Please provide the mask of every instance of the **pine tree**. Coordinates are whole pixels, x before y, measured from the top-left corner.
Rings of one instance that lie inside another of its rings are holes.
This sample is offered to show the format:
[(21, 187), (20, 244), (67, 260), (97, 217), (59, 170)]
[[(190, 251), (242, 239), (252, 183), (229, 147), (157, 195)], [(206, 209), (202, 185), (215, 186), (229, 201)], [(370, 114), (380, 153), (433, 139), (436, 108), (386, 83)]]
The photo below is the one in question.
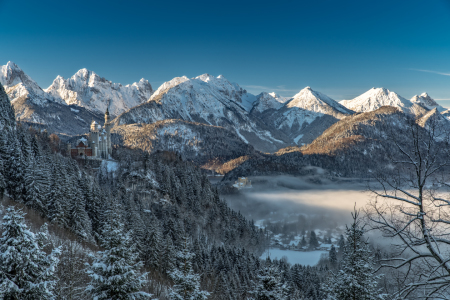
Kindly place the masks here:
[(60, 258), (60, 262), (57, 269), (57, 275), (59, 280), (55, 288), (56, 298), (61, 300), (82, 299), (84, 290), (87, 282), (88, 282), (88, 277), (85, 271), (85, 264), (87, 257), (86, 249), (82, 247), (79, 243), (72, 241), (65, 241), (62, 246), (62, 250)]
[(77, 236), (83, 240), (89, 241), (93, 241), (92, 232), (92, 228), (91, 221), (85, 209), (86, 207), (85, 198), (80, 194), (78, 198), (74, 198), (71, 205), (69, 217), (69, 222), (68, 224), (70, 228)]
[(315, 231), (311, 231), (310, 236), (309, 244), (309, 248), (312, 249), (317, 248), (319, 245), (319, 243), (316, 236)]
[(37, 166), (35, 159), (32, 157), (30, 157), (29, 161), (24, 177), (25, 190), (24, 197), (24, 201), (26, 205), (32, 207), (36, 207), (35, 203), (37, 202), (39, 192), (39, 188), (35, 181), (36, 177), (36, 173), (38, 173)]
[(269, 261), (266, 262), (267, 265), (260, 270), (257, 276), (258, 281), (257, 281), (255, 289), (251, 293), (255, 300), (283, 300), (288, 299), (288, 290), (287, 285), (282, 282), (281, 273), (278, 267)]
[(6, 189), (6, 182), (5, 177), (3, 173), (4, 171), (3, 162), (1, 156), (0, 157), (0, 202), (3, 198), (3, 196)]
[(381, 277), (373, 274), (374, 268), (373, 256), (371, 254), (368, 244), (364, 239), (364, 226), (360, 226), (357, 211), (352, 213), (353, 221), (352, 225), (346, 229), (347, 242), (344, 247), (344, 254), (341, 268), (337, 273), (332, 273), (327, 282), (322, 287), (323, 292), (328, 296), (327, 300), (377, 300), (384, 299), (384, 296), (377, 287), (377, 282)]
[(174, 265), (175, 250), (171, 239), (165, 238), (166, 242), (161, 256), (159, 265), (161, 266), (161, 270), (165, 273), (167, 274), (173, 269)]
[(146, 232), (146, 235), (144, 239), (144, 244), (145, 246), (143, 252), (143, 256), (145, 263), (145, 265), (154, 268), (159, 268), (159, 262), (161, 250), (161, 236), (159, 228), (156, 223), (157, 221), (156, 219), (152, 219), (150, 224)]
[(192, 269), (192, 260), (195, 255), (189, 252), (189, 245), (187, 237), (184, 237), (184, 246), (183, 250), (178, 252), (176, 256), (177, 257), (178, 267), (173, 270), (169, 275), (175, 284), (170, 290), (169, 297), (172, 300), (204, 300), (208, 298), (209, 293), (205, 291), (200, 291), (200, 276), (194, 273)]
[(307, 244), (304, 234), (302, 237), (301, 244), (300, 242), (301, 247), (305, 247)]
[(36, 235), (32, 233), (24, 222), (24, 213), (11, 207), (6, 209), (6, 213), (3, 218), (4, 222), (2, 224), (3, 233), (0, 239), (0, 251), (1, 255), (0, 264), (0, 299), (54, 299), (54, 295), (53, 290), (56, 283), (55, 273), (55, 269), (59, 261), (60, 248), (55, 248), (48, 256), (42, 249), (47, 238), (47, 233), (43, 231)]
[(333, 244), (329, 252), (329, 258), (331, 267), (334, 268), (337, 266), (337, 253), (335, 248)]
[(24, 170), (23, 157), (19, 143), (16, 139), (11, 139), (11, 143), (8, 147), (8, 159), (5, 161), (8, 163), (6, 167), (7, 171), (7, 184), (8, 192), (11, 198), (17, 201), (23, 201), (24, 183)]
[(338, 253), (338, 258), (341, 259), (342, 259), (343, 255), (343, 253), (345, 246), (345, 240), (343, 235), (340, 235), (340, 238), (338, 244), (339, 248), (338, 251), (337, 255)]
[(146, 282), (146, 274), (139, 274), (143, 264), (137, 261), (138, 254), (132, 241), (130, 232), (126, 232), (118, 214), (118, 204), (106, 212), (108, 219), (102, 230), (101, 245), (105, 250), (98, 252), (92, 264), (88, 269), (86, 273), (90, 276), (91, 281), (86, 290), (93, 298), (98, 300), (105, 299), (117, 300), (121, 299), (150, 299), (151, 295), (140, 290)]

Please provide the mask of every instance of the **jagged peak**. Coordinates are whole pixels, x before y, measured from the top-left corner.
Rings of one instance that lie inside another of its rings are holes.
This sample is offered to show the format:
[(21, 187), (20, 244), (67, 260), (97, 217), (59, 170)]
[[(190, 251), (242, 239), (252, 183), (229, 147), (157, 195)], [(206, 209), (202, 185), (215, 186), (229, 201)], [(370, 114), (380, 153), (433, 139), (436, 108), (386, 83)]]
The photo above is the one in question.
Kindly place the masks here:
[(383, 94), (387, 95), (392, 92), (388, 89), (383, 87), (376, 88), (374, 87), (367, 92), (371, 92), (375, 94)]
[(262, 96), (266, 97), (269, 96), (274, 98), (276, 98), (272, 95), (276, 93), (271, 93), (263, 91), (264, 92), (262, 92), (256, 96), (259, 97), (264, 97)]
[(280, 95), (274, 92), (270, 92), (272, 93), (268, 93), (269, 95), (275, 98), (281, 98)]
[(213, 80), (216, 79), (215, 77), (207, 73), (200, 75), (194, 78), (197, 79), (198, 79), (205, 82), (208, 82)]
[(207, 73), (200, 75), (196, 77), (195, 78), (207, 83), (210, 82), (230, 82), (222, 75), (220, 75), (216, 77)]
[(11, 61), (8, 61), (6, 65), (5, 66), (7, 69), (20, 70), (21, 72), (21, 68), (15, 63)]
[(72, 79), (81, 78), (84, 80), (87, 80), (91, 78), (100, 78), (100, 76), (93, 71), (87, 69), (87, 68), (83, 68), (79, 70), (71, 77)]
[(413, 103), (424, 105), (428, 107), (429, 109), (432, 107), (436, 107), (440, 106), (439, 111), (444, 111), (444, 108), (442, 107), (432, 98), (425, 92), (418, 96), (418, 95), (413, 96), (410, 101)]

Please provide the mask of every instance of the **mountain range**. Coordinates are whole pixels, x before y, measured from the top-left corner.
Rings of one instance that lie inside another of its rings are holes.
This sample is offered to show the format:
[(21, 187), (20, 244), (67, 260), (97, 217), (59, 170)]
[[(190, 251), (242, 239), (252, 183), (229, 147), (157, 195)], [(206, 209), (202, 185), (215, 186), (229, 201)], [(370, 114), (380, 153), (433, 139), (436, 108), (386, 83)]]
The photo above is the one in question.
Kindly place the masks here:
[[(385, 88), (373, 88), (351, 100), (336, 101), (324, 94), (307, 87), (292, 97), (282, 97), (274, 93), (251, 94), (237, 84), (229, 81), (223, 76), (201, 75), (194, 78), (178, 77), (164, 83), (155, 91), (146, 79), (127, 85), (112, 82), (87, 69), (81, 69), (68, 79), (58, 76), (48, 88), (43, 89), (30, 77), (14, 63), (8, 62), (1, 70), (0, 79), (14, 107), (17, 120), (47, 129), (63, 135), (72, 136), (88, 132), (90, 121), (95, 120), (101, 123), (106, 109), (112, 114), (116, 134), (129, 145), (150, 151), (175, 148), (171, 140), (177, 140), (181, 145), (178, 150), (185, 149), (189, 157), (203, 163), (215, 156), (232, 159), (258, 151), (271, 153), (287, 147), (310, 145), (334, 124), (355, 114), (375, 111), (385, 106), (395, 107), (400, 111), (417, 119), (422, 118), (422, 122), (432, 115), (439, 115), (445, 122), (450, 117), (450, 113), (425, 93), (415, 96), (409, 100)], [(230, 147), (225, 147), (234, 155), (227, 155), (214, 144), (219, 140), (230, 140)]]

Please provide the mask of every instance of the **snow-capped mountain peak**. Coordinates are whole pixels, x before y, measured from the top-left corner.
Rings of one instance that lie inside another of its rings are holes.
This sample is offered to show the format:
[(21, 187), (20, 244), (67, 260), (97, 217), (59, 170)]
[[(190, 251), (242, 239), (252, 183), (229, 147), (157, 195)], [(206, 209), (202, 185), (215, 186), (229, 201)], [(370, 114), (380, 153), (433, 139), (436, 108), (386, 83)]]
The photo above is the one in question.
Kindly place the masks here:
[(270, 92), (272, 93), (267, 93), (271, 96), (277, 100), (278, 102), (283, 103), (284, 103), (292, 99), (292, 97), (285, 97), (281, 96), (278, 94), (274, 92)]
[(124, 86), (119, 83), (113, 83), (98, 75), (93, 71), (84, 68), (79, 70), (69, 79), (65, 79), (61, 76), (57, 76), (53, 83), (45, 91), (54, 96), (63, 99), (67, 105), (73, 104), (84, 107), (90, 110), (102, 113), (108, 108), (111, 114), (118, 115), (127, 110), (148, 100), (153, 93), (153, 89), (148, 81), (142, 78), (139, 82)]
[(308, 86), (295, 95), (293, 99), (285, 104), (289, 108), (296, 107), (305, 109), (311, 111), (327, 114), (351, 114), (352, 111), (344, 107), (337, 102), (331, 98), (319, 92), (313, 90)]
[[(207, 73), (203, 74), (199, 76), (195, 77), (195, 79), (198, 79), (202, 81), (207, 82), (214, 81), (216, 78), (213, 76)], [(222, 78), (221, 76), (220, 78)]]
[(279, 100), (285, 100), (283, 99), (279, 99), (281, 98), (278, 94), (272, 93), (262, 92), (262, 93), (256, 96), (256, 101), (254, 102), (252, 111), (256, 111), (260, 113), (261, 113), (269, 109), (279, 109), (283, 104), (284, 103)]
[[(160, 102), (165, 93), (180, 93), (178, 92), (189, 90), (191, 95), (198, 95), (209, 94), (209, 97), (221, 99), (226, 102), (232, 101), (239, 104), (244, 109), (247, 111), (251, 110), (252, 106), (256, 99), (254, 95), (248, 93), (238, 85), (230, 82), (222, 75), (215, 77), (209, 74), (204, 74), (190, 79), (185, 76), (181, 77), (177, 77), (161, 85), (149, 100)], [(175, 92), (170, 90), (175, 89)], [(205, 105), (210, 105), (205, 103)]]
[(166, 91), (184, 82), (189, 80), (189, 78), (185, 76), (181, 76), (183, 77), (176, 77), (169, 81), (163, 83), (153, 94), (149, 100), (150, 101), (159, 99)]
[(276, 92), (267, 93), (269, 94), (269, 95), (276, 99), (280, 97), (279, 94), (275, 93)]
[(432, 98), (425, 92), (418, 96), (418, 95), (413, 96), (410, 101), (415, 104), (421, 105), (422, 106), (430, 110), (436, 108), (438, 112), (442, 112), (446, 110), (445, 108), (444, 108), (440, 105)]
[(407, 110), (413, 105), (412, 102), (402, 97), (396, 93), (385, 88), (371, 88), (371, 89), (359, 96), (351, 100), (343, 100), (338, 102), (349, 109), (358, 112), (364, 112), (373, 111), (383, 106), (392, 106), (397, 107), (403, 110)]
[(215, 89), (217, 89), (224, 92), (229, 95), (233, 94), (233, 91), (236, 91), (241, 89), (237, 84), (233, 84), (226, 79), (223, 75), (220, 75), (216, 77), (213, 76), (208, 74), (203, 74), (194, 78), (196, 79), (209, 84), (209, 86)]
[(0, 81), (4, 87), (11, 101), (13, 101), (19, 98), (31, 96), (33, 97), (29, 97), (32, 102), (38, 105), (43, 105), (49, 100), (54, 101), (58, 100), (50, 96), (45, 93), (34, 80), (29, 77), (18, 65), (13, 62), (9, 61), (5, 66), (1, 66)]

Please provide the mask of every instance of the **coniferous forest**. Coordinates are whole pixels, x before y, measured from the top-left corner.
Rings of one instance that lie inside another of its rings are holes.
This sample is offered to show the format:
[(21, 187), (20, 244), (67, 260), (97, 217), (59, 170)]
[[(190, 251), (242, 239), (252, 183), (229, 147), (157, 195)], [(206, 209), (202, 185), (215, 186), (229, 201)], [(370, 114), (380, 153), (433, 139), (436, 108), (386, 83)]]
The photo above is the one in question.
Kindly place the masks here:
[(2, 257), (0, 264), (0, 293), (4, 299), (80, 299), (84, 298), (109, 299), (244, 299), (322, 299), (320, 286), (327, 273), (328, 266), (315, 267), (291, 266), (285, 261), (262, 261), (258, 258), (266, 246), (265, 232), (239, 213), (230, 209), (200, 169), (174, 153), (161, 151), (151, 155), (139, 151), (122, 148), (116, 149), (114, 156), (119, 165), (114, 173), (109, 172), (106, 164), (95, 168), (90, 165), (62, 155), (58, 150), (57, 139), (46, 132), (27, 127), (15, 122), (14, 112), (2, 86), (0, 92), (1, 117), (0, 156), (0, 191), (3, 197), (0, 249)]

